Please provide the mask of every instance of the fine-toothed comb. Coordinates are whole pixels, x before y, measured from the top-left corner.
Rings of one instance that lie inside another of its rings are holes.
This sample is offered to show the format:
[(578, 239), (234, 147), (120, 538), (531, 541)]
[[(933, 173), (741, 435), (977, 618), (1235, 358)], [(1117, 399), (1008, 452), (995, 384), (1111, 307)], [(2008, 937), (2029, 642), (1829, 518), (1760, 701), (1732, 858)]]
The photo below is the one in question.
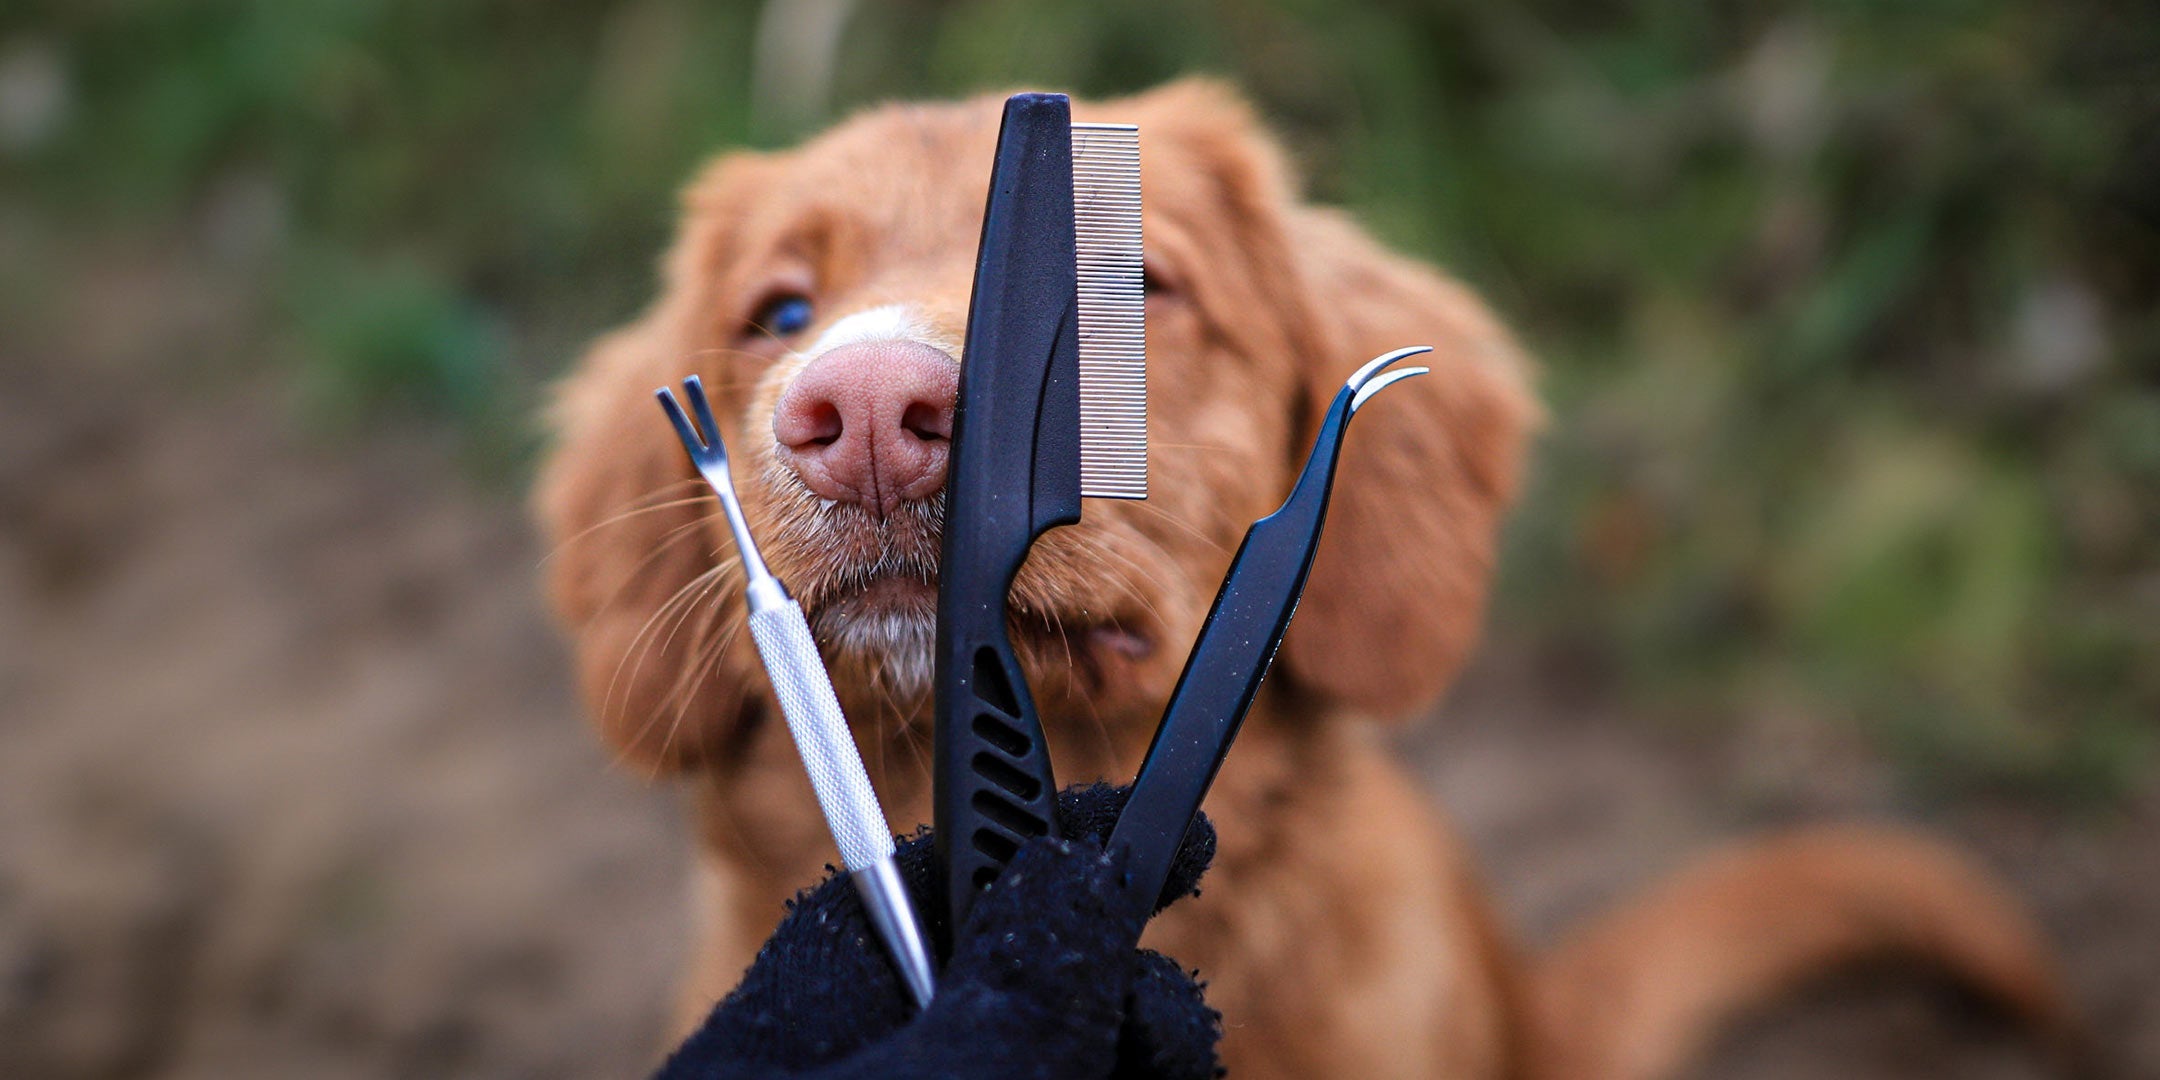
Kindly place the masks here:
[(1321, 536), (1337, 466), (1349, 421), (1374, 395), (1394, 383), (1430, 371), (1422, 366), (1382, 372), (1401, 359), (1431, 350), (1420, 346), (1394, 350), (1370, 361), (1350, 376), (1327, 410), (1303, 472), (1281, 508), (1250, 526), (1212, 605), (1106, 847), (1128, 849), (1125, 901), (1142, 914), (1150, 912), (1168, 878), (1176, 852), (1237, 733), (1297, 607)]
[(699, 378), (691, 375), (682, 386), (699, 423), (694, 428), (668, 387), (655, 393), (697, 469), (718, 496), (740, 556), (744, 577), (750, 631), (845, 865), (875, 929), (885, 943), (918, 1007), (929, 1004), (935, 982), (918, 919), (893, 860), (895, 845), (802, 610), (763, 561), (751, 535), (731, 481), (727, 453)]
[(1054, 779), (1035, 706), (1008, 636), (1006, 598), (1032, 542), (1049, 528), (1078, 521), (1081, 497), (1146, 497), (1144, 314), (1137, 130), (1129, 125), (1073, 124), (1066, 95), (1030, 93), (1006, 101), (987, 201), (952, 431), (942, 544), (935, 661), (935, 834), (946, 918), (938, 926), (944, 947), (980, 892), (1027, 838), (1053, 832)]

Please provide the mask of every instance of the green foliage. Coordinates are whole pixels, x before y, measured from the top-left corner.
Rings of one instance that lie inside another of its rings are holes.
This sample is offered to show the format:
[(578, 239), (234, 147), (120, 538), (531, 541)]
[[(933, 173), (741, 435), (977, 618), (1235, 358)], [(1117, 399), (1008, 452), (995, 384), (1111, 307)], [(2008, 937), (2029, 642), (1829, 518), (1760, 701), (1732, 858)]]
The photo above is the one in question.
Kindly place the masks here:
[(1871, 728), (1930, 780), (2110, 792), (2138, 774), (2160, 711), (2160, 74), (2160, 21), (2128, 10), (2024, 0), (1794, 5), (1552, 1), (1339, 4), (1310, 0), (926, 1), (860, 4), (839, 45), (826, 107), (756, 101), (757, 4), (225, 1), (29, 5), (0, 16), (0, 55), (58, 54), (72, 92), (65, 124), (6, 160), (52, 213), (109, 231), (191, 231), (235, 251), (278, 311), (280, 352), (317, 408), (347, 416), (386, 406), (440, 409), (486, 431), (527, 410), (536, 383), (645, 298), (679, 183), (715, 147), (784, 140), (864, 101), (1026, 84), (1111, 94), (1197, 70), (1236, 78), (1277, 122), (1319, 196), (1348, 203), (1389, 240), (1448, 265), (1489, 295), (1544, 362), (1543, 390), (1555, 409), (1530, 498), (1513, 528), (1496, 628), (1507, 639), (1554, 645), (1645, 702), (1726, 711), (1773, 684)]

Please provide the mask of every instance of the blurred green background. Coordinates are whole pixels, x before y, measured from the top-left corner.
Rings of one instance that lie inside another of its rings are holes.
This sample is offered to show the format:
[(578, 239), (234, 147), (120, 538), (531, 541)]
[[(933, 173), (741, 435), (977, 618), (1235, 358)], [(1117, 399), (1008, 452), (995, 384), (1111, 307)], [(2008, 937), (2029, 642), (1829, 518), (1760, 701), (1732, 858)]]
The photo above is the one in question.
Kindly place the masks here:
[(2160, 21), (2134, 6), (1989, 0), (1800, 4), (1555, 1), (1346, 5), (1307, 0), (751, 4), (311, 0), (122, 3), (15, 0), (0, 15), (0, 314), (17, 349), (77, 334), (61, 294), (102, 251), (160, 250), (247, 306), (246, 346), (206, 360), (203, 373), (282, 371), (301, 415), (331, 431), (398, 413), (457, 431), (477, 475), (511, 486), (529, 461), (538, 391), (589, 339), (648, 300), (678, 186), (702, 157), (729, 144), (783, 144), (863, 102), (1023, 84), (1100, 96), (1202, 71), (1240, 83), (1284, 134), (1320, 199), (1348, 204), (1389, 242), (1441, 263), (1483, 291), (1541, 359), (1552, 415), (1527, 503), (1513, 522), (1493, 635), (1572, 687), (1683, 727), (1768, 708), (1830, 715), (1875, 739), (1922, 789), (2000, 788), (2107, 801), (2149, 766), (2160, 690)]

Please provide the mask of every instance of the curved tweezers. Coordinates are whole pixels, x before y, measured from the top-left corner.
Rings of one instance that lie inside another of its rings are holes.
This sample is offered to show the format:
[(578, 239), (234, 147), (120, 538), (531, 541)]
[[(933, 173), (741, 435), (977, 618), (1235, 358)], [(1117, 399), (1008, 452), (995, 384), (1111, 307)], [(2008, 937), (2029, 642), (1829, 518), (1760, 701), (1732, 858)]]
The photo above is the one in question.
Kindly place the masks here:
[(1174, 691), (1107, 846), (1128, 848), (1126, 901), (1144, 913), (1152, 911), (1167, 880), (1175, 853), (1238, 731), (1294, 613), (1313, 563), (1349, 419), (1372, 397), (1395, 382), (1430, 371), (1424, 366), (1385, 370), (1406, 357), (1430, 351), (1428, 346), (1398, 349), (1371, 360), (1351, 376), (1329, 405), (1301, 476), (1280, 509), (1252, 524), (1231, 564)]

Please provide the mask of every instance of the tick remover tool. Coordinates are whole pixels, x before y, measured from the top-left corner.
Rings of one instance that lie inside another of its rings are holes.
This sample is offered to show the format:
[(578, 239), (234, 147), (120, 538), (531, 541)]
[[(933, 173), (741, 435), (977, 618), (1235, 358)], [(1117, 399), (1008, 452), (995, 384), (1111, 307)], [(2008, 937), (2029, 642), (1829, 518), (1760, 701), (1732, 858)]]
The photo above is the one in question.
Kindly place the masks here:
[(918, 1007), (928, 1006), (934, 987), (933, 970), (919, 922), (893, 858), (895, 844), (801, 608), (767, 568), (750, 533), (728, 470), (728, 456), (699, 378), (687, 378), (682, 389), (698, 419), (695, 428), (668, 387), (655, 392), (696, 467), (718, 496), (738, 550), (745, 580), (749, 628), (838, 849), (877, 934), (883, 940)]

